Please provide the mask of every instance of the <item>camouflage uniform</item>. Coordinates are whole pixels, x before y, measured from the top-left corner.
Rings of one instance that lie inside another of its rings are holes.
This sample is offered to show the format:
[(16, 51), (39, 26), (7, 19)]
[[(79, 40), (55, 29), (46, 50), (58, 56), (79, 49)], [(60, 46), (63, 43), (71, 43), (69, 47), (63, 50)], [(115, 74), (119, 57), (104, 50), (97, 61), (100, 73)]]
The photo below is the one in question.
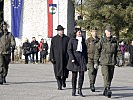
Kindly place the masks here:
[(10, 61), (11, 51), (11, 47), (14, 48), (15, 48), (15, 43), (16, 45), (15, 40), (12, 34), (9, 32), (8, 31), (4, 32), (1, 31), (0, 36), (0, 84), (3, 84), (3, 78), (4, 80), (7, 75), (8, 71), (8, 66)]
[(101, 69), (104, 81), (104, 86), (105, 90), (108, 89), (110, 89), (112, 78), (113, 80), (114, 70), (114, 66), (116, 65), (117, 59), (116, 61), (117, 55), (120, 60), (122, 58), (120, 53), (120, 49), (119, 49), (117, 40), (111, 36), (110, 38), (105, 37), (100, 39), (100, 40), (98, 44), (98, 48), (96, 50), (94, 60), (94, 61), (96, 65), (98, 60), (99, 60), (102, 67)]
[[(95, 55), (95, 50), (96, 50), (97, 46), (98, 45), (99, 39), (97, 36), (95, 40), (93, 37), (91, 37), (87, 39), (87, 48), (88, 48), (88, 75), (89, 75), (89, 79), (90, 79), (90, 85), (92, 85), (95, 84), (95, 80), (97, 75), (97, 69), (96, 68), (94, 68), (94, 55)], [(90, 87), (92, 87), (90, 86)], [(94, 91), (95, 91), (95, 90)]]

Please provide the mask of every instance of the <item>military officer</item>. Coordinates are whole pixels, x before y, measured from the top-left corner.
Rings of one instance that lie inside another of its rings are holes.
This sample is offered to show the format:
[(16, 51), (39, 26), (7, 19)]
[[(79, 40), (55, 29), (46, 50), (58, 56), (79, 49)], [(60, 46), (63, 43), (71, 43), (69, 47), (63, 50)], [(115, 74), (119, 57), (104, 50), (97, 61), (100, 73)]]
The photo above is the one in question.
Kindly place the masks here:
[(2, 22), (1, 25), (0, 40), (0, 84), (6, 83), (6, 78), (8, 71), (8, 67), (10, 60), (11, 52), (11, 48), (15, 48), (16, 42), (15, 44), (15, 40), (13, 36), (9, 31), (8, 33), (8, 28), (7, 30), (8, 24), (6, 22)]
[[(120, 61), (121, 62), (122, 62), (122, 59), (119, 48), (118, 47), (118, 43), (116, 39), (111, 35), (112, 29), (111, 27), (106, 27), (105, 32), (105, 37), (101, 38), (98, 44), (98, 48), (96, 50), (94, 58), (94, 64), (95, 62), (94, 66), (97, 67), (98, 65), (98, 63), (96, 62), (100, 61), (100, 65), (102, 66), (101, 69), (103, 77), (104, 83), (104, 90), (103, 95), (108, 97), (110, 98), (112, 94), (111, 90), (110, 89), (111, 83), (113, 78), (114, 72), (114, 67), (116, 63), (117, 59), (116, 61), (117, 55)], [(119, 63), (121, 64), (123, 63)]]
[(99, 41), (99, 39), (97, 35), (97, 28), (92, 28), (91, 35), (91, 37), (87, 39), (87, 43), (88, 53), (88, 73), (90, 81), (90, 88), (92, 92), (95, 92), (95, 85), (94, 87), (96, 76), (97, 76), (97, 72), (98, 68), (94, 68), (94, 59), (95, 51), (97, 47), (97, 45)]

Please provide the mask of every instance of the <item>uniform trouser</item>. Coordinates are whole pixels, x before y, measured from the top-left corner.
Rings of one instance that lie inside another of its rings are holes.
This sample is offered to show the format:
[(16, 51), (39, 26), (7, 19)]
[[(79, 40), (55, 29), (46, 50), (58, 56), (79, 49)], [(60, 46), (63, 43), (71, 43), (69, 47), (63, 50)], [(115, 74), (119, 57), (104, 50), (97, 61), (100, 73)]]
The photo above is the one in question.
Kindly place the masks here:
[(102, 66), (101, 70), (102, 72), (104, 83), (104, 88), (110, 88), (113, 77), (114, 73), (114, 66), (110, 65), (106, 65), (108, 66)]
[[(77, 78), (78, 72), (74, 72), (73, 70), (72, 75), (72, 88), (75, 89), (76, 89)], [(84, 79), (84, 71), (80, 72), (79, 73), (78, 88), (81, 89), (82, 89), (82, 87)]]
[(32, 58), (33, 62), (35, 62), (34, 59), (34, 55), (36, 55), (36, 62), (38, 62), (38, 52), (34, 53), (32, 53)]
[(64, 85), (66, 81), (66, 77), (64, 76), (56, 76), (56, 77), (58, 88), (61, 88), (63, 83)]
[(88, 69), (88, 75), (90, 80), (90, 84), (95, 84), (96, 77), (97, 75), (97, 69), (94, 68), (94, 63), (93, 62), (89, 62)]
[(0, 76), (4, 78), (7, 76), (8, 72), (8, 67), (10, 60), (10, 55), (1, 55), (0, 53)]

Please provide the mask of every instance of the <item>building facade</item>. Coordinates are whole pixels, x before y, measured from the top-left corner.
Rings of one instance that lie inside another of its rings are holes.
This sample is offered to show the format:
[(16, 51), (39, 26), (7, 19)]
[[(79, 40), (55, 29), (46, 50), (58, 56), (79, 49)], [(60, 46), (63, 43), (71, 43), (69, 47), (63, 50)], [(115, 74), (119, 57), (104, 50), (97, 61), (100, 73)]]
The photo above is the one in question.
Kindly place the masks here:
[[(57, 33), (55, 29), (56, 29), (59, 24), (65, 27), (65, 34), (67, 35), (71, 35), (69, 34), (73, 33), (74, 27), (74, 6), (71, 0), (24, 0), (23, 6), (22, 21), (20, 37), (16, 37), (17, 45), (22, 45), (22, 44), (26, 37), (27, 38), (31, 41), (32, 37), (36, 37), (39, 42), (41, 38), (45, 38), (50, 44), (50, 40), (52, 40), (48, 37), (49, 31), (52, 31), (53, 36), (55, 36)], [(11, 0), (4, 0), (4, 20), (8, 22), (10, 27), (9, 26), (9, 31), (11, 31)], [(52, 22), (51, 24), (51, 20), (49, 23), (48, 17), (49, 18), (48, 16), (50, 12), (49, 9), (49, 1), (51, 1), (51, 4), (57, 4), (55, 14), (52, 14)], [(48, 24), (49, 25), (50, 25), (52, 24), (52, 28), (49, 28)]]

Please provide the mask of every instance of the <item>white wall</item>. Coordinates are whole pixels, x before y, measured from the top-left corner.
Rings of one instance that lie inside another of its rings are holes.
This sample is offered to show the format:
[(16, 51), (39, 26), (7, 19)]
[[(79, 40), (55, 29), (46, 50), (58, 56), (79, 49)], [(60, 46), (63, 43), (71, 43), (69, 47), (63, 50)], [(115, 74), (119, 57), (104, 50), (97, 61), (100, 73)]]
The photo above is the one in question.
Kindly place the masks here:
[[(20, 39), (16, 39), (17, 43), (17, 45), (22, 44), (24, 42), (25, 38), (28, 38), (30, 42), (33, 36), (35, 36), (39, 42), (41, 38), (47, 38), (47, 25), (48, 21), (47, 14), (47, 0), (24, 0), (23, 14), (22, 27), (22, 32), (21, 37)], [(58, 10), (56, 14), (57, 14), (54, 20), (53, 30), (53, 34), (56, 35), (57, 33), (56, 29), (58, 24), (60, 24), (64, 27), (66, 28), (65, 30), (65, 34), (67, 34), (67, 28), (69, 27), (69, 31), (73, 25), (68, 25), (68, 20), (69, 22), (69, 24), (73, 24), (73, 18), (71, 18), (72, 14), (73, 13), (70, 13), (72, 9), (67, 9), (68, 5), (68, 0), (53, 0), (53, 3), (57, 4), (57, 6)], [(10, 0), (4, 0), (4, 18), (9, 24), (11, 27), (11, 5)], [(11, 30), (9, 27), (9, 31)], [(55, 16), (54, 14), (53, 16)], [(48, 40), (50, 40), (49, 38)]]

